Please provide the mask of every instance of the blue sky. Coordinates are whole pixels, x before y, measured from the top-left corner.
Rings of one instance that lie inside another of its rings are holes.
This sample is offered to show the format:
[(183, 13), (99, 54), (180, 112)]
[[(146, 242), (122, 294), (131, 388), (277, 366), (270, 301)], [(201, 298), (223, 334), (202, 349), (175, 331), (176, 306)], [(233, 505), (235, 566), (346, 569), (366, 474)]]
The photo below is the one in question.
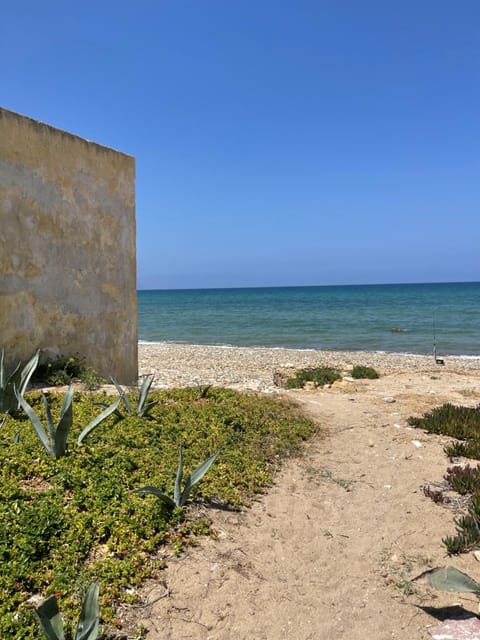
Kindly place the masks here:
[(479, 280), (480, 200), (480, 3), (476, 0), (405, 0), (401, 2), (361, 0), (206, 0), (110, 1), (21, 0), (3, 5), (0, 26), (0, 105), (136, 156), (138, 288), (165, 288), (337, 284)]

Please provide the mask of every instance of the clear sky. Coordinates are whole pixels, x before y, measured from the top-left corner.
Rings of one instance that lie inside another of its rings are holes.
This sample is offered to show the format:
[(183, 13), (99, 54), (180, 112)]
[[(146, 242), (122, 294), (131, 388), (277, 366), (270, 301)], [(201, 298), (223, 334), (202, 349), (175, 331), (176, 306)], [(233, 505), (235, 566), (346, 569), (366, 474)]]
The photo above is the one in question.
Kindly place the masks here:
[(288, 0), (81, 0), (20, 0), (2, 3), (0, 26), (0, 105), (136, 156), (138, 288), (169, 288), (451, 281), (480, 280), (480, 0)]

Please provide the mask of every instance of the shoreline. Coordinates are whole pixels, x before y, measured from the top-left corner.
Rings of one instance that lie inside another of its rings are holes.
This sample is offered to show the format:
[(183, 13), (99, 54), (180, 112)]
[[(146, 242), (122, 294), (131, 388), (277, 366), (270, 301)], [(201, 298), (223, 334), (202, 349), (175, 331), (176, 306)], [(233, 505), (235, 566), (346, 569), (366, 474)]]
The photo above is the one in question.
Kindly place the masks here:
[(446, 366), (436, 365), (432, 355), (409, 354), (365, 351), (344, 351), (258, 347), (240, 347), (224, 345), (196, 345), (181, 343), (138, 341), (139, 375), (155, 374), (154, 386), (164, 388), (204, 385), (223, 386), (240, 390), (259, 391), (269, 393), (283, 391), (273, 384), (273, 373), (284, 368), (299, 368), (321, 366), (332, 366), (346, 373), (355, 365), (373, 366), (381, 375), (412, 371), (443, 375), (449, 372), (480, 373), (480, 356), (442, 356)]
[[(264, 346), (258, 345), (209, 344), (169, 341), (153, 341), (138, 339), (138, 345), (150, 345), (154, 346), (157, 345), (198, 347), (230, 349), (244, 349), (259, 350), (307, 352), (322, 353), (363, 353), (368, 353), (384, 355), (415, 357), (433, 358), (433, 353), (425, 353), (394, 351), (388, 351), (379, 349), (375, 350), (361, 349), (320, 349), (313, 347)], [(437, 354), (440, 358), (449, 359), (480, 360), (480, 354), (476, 355), (472, 354), (450, 354), (441, 352)]]

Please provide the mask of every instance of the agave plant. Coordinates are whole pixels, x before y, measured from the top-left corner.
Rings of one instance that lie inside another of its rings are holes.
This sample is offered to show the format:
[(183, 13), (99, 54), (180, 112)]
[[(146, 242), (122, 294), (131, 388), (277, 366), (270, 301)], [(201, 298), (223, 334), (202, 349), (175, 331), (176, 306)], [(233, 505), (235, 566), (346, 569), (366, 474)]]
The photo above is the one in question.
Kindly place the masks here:
[(421, 580), (426, 581), (428, 585), (437, 590), (452, 592), (456, 592), (473, 593), (480, 597), (480, 584), (464, 573), (452, 567), (438, 567), (424, 572), (415, 578), (414, 581)]
[(24, 394), (31, 377), (35, 370), (38, 364), (40, 351), (37, 351), (21, 370), (19, 363), (13, 372), (7, 378), (4, 365), (4, 350), (2, 350), (0, 361), (0, 413), (9, 413), (19, 408), (19, 403), (15, 389), (21, 397)]
[(187, 501), (191, 490), (194, 485), (198, 483), (207, 472), (212, 465), (219, 454), (220, 450), (215, 453), (198, 466), (194, 470), (187, 478), (182, 492), (181, 486), (183, 478), (183, 460), (182, 445), (179, 448), (179, 460), (174, 489), (174, 494), (173, 499), (155, 487), (148, 485), (135, 490), (135, 492), (152, 494), (157, 497), (169, 507), (183, 507)]
[[(20, 405), (27, 415), (33, 426), (41, 443), (49, 455), (53, 456), (57, 459), (66, 454), (68, 436), (72, 426), (73, 420), (73, 387), (70, 385), (64, 397), (60, 413), (60, 418), (57, 426), (55, 426), (49, 404), (46, 395), (42, 392), (42, 397), (48, 426), (48, 430), (45, 429), (40, 419), (33, 409), (23, 397), (17, 391), (16, 395)], [(92, 420), (82, 432), (78, 439), (78, 445), (97, 426), (106, 418), (117, 409), (120, 398), (98, 416)]]
[[(99, 609), (98, 602), (99, 588), (97, 583), (92, 583), (88, 589), (83, 600), (80, 617), (75, 630), (74, 640), (95, 640), (98, 638), (99, 626)], [(55, 595), (53, 595), (42, 602), (35, 610), (42, 629), (48, 640), (65, 640), (65, 637), (62, 620)]]
[(124, 390), (113, 377), (111, 380), (113, 384), (114, 384), (118, 392), (128, 414), (132, 415), (136, 413), (139, 417), (143, 417), (147, 415), (152, 408), (158, 403), (158, 400), (149, 402), (147, 402), (148, 394), (154, 379), (154, 374), (145, 377), (140, 388), (138, 401), (136, 409), (135, 411)]
[(112, 404), (106, 407), (104, 411), (95, 418), (83, 429), (78, 438), (77, 443), (81, 444), (85, 437), (96, 427), (108, 417), (113, 413), (117, 411), (121, 400), (121, 398), (117, 398)]

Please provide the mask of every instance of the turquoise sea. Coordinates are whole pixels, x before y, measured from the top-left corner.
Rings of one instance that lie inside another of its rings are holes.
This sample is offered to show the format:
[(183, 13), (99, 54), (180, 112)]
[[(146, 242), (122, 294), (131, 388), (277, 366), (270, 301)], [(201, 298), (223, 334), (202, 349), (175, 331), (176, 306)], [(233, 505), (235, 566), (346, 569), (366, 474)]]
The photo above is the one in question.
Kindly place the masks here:
[(195, 344), (382, 351), (404, 353), (432, 354), (435, 334), (438, 355), (480, 356), (480, 283), (463, 283), (371, 285), (178, 290), (142, 290), (138, 292), (139, 339), (148, 342), (170, 342)]

